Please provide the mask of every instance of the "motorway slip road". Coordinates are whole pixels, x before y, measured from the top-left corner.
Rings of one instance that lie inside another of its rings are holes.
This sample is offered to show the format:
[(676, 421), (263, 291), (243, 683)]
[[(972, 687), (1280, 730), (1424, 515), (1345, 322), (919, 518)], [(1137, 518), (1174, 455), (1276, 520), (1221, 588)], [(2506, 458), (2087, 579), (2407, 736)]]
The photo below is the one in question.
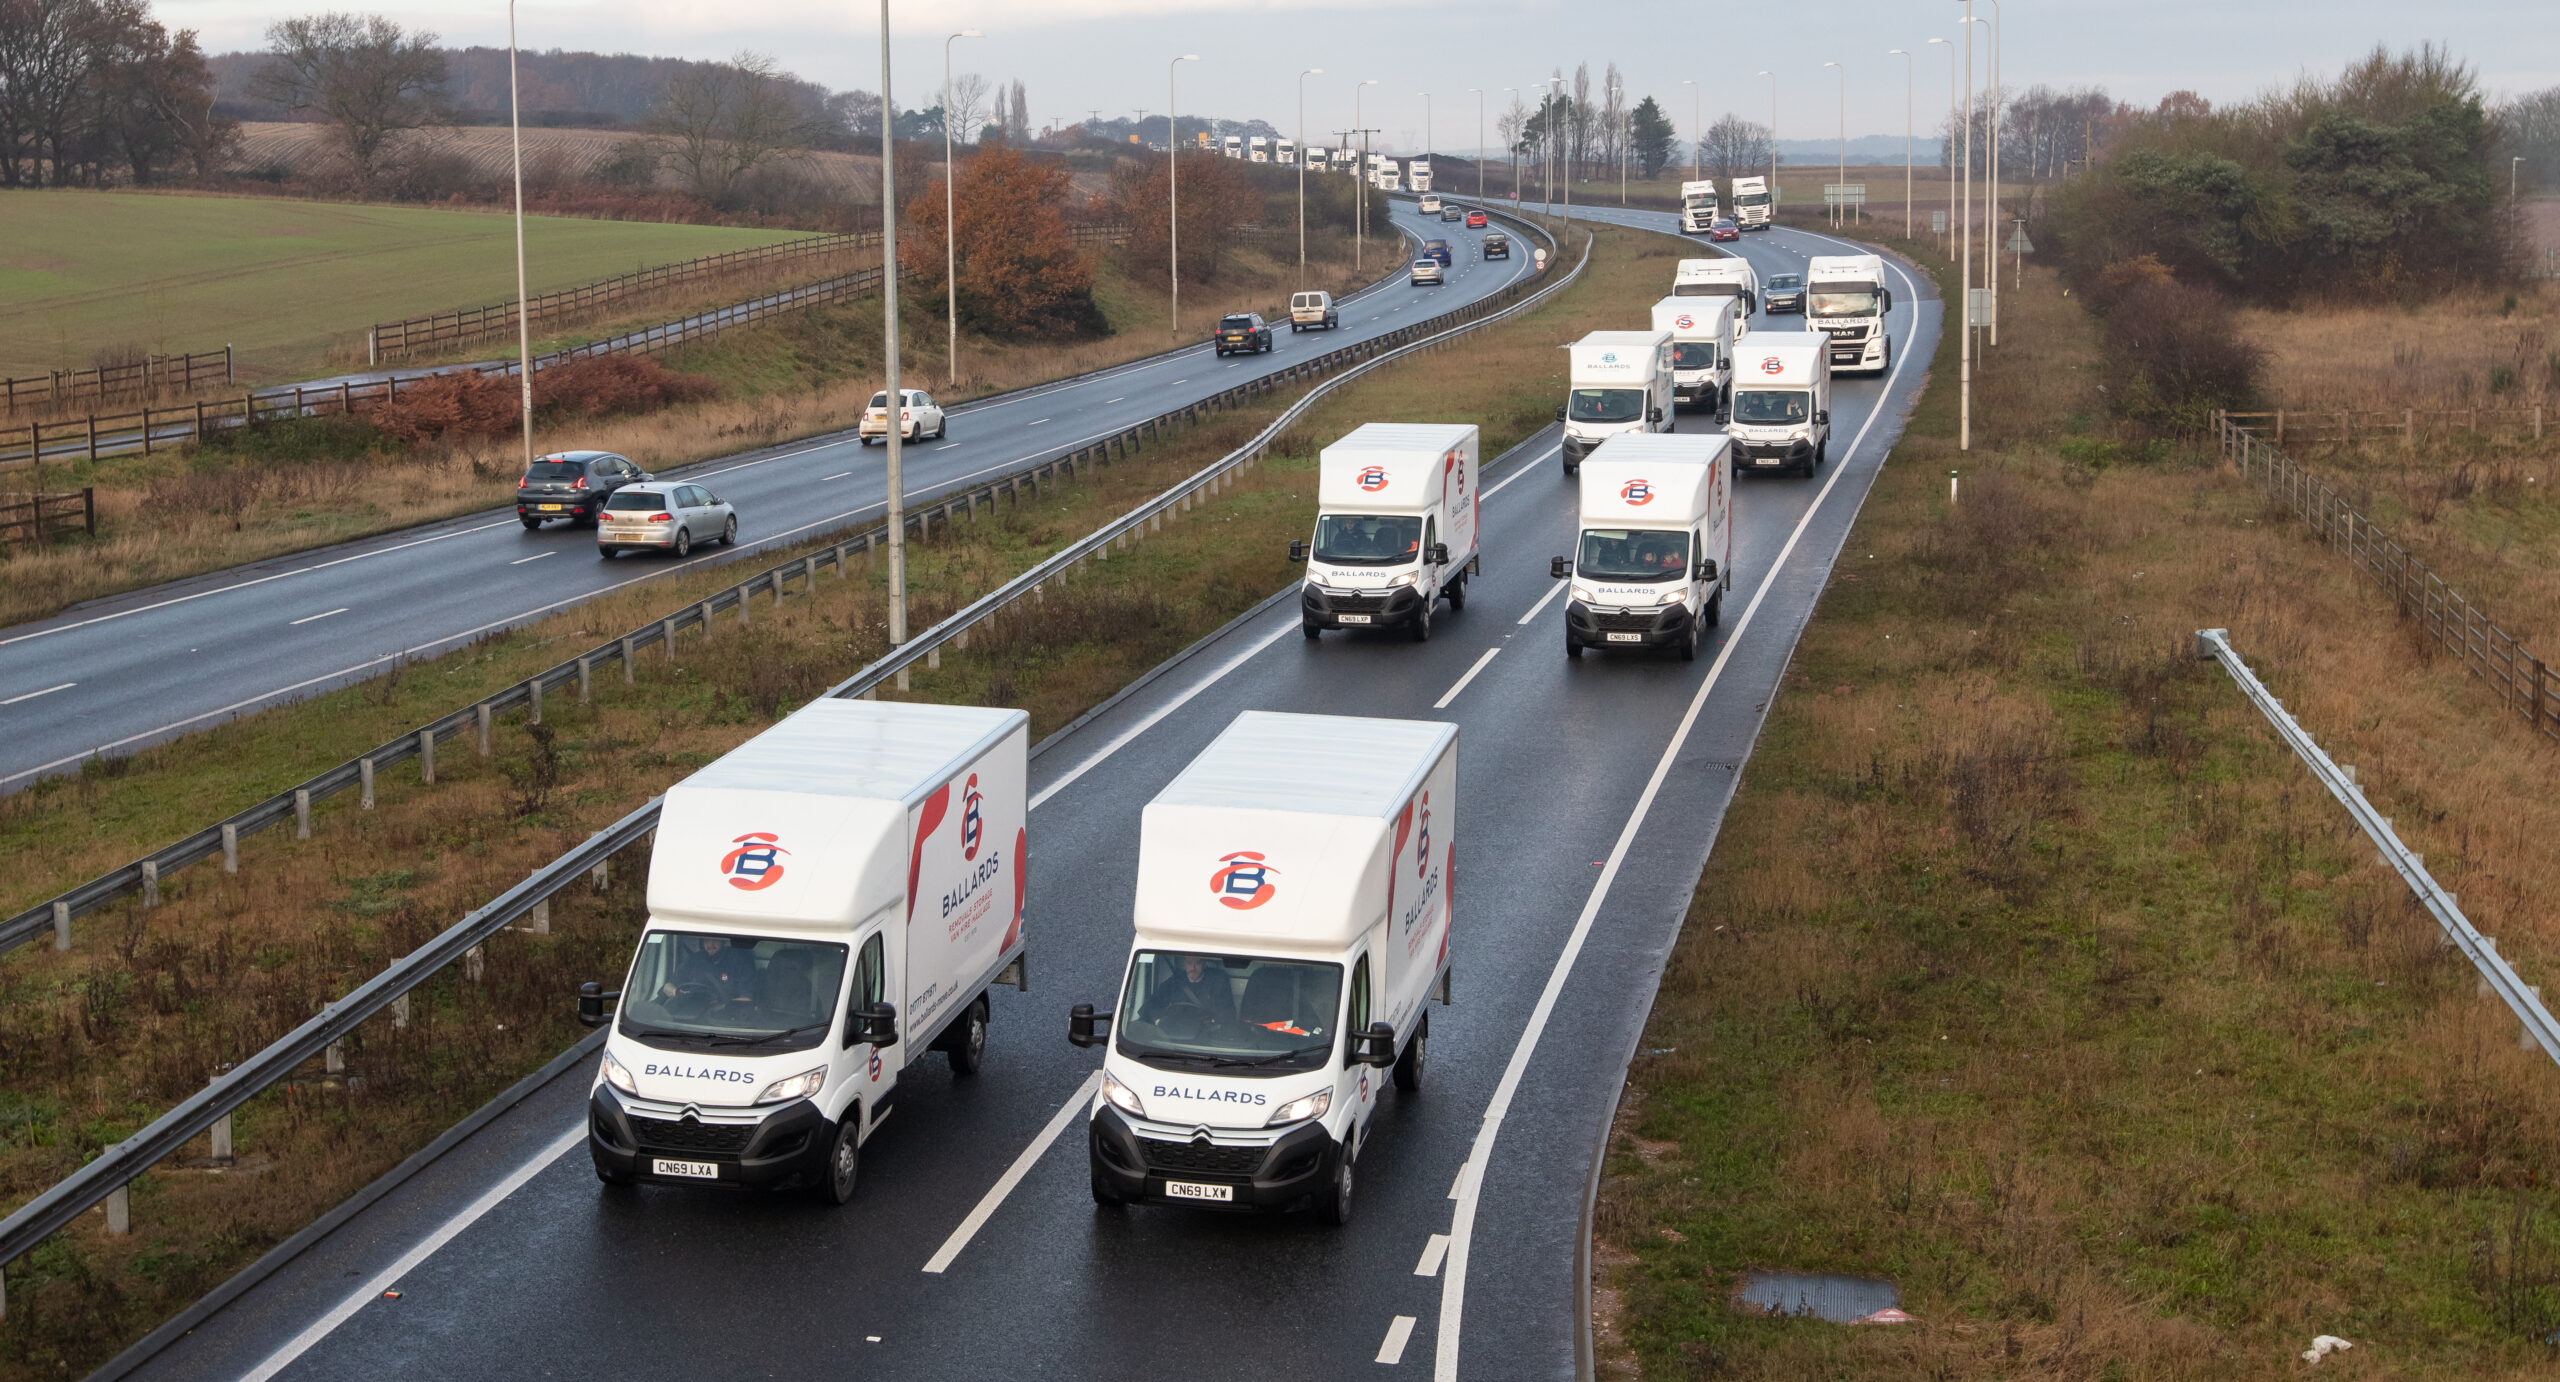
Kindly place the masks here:
[[(985, 1073), (961, 1084), (927, 1061), (863, 1156), (861, 1191), (840, 1211), (793, 1196), (599, 1187), (580, 1144), (594, 1060), (582, 1060), (151, 1356), (124, 1360), (142, 1378), (313, 1379), (426, 1371), (445, 1379), (598, 1376), (1342, 1378), (1389, 1364), (1449, 1380), (1575, 1377), (1585, 1197), (1634, 1044), (1701, 868), (1796, 641), (1919, 384), (1941, 317), (1922, 280), (1902, 279), (1893, 376), (1835, 386), (1836, 459), (1815, 478), (1748, 476), (1737, 486), (1737, 577), (1711, 657), (1562, 656), (1562, 600), (1546, 566), (1573, 541), (1576, 486), (1561, 473), (1552, 429), (1486, 470), (1482, 574), (1425, 645), (1395, 632), (1301, 640), (1293, 598), (1243, 621), (1045, 750), (1032, 766), (1031, 994), (997, 990)], [(1386, 1094), (1361, 1164), (1358, 1215), (1349, 1227), (1176, 1208), (1097, 1209), (1089, 1197), (1083, 1132), (1099, 1059), (1064, 1041), (1068, 1005), (1113, 1002), (1126, 953), (1140, 808), (1241, 710), (1258, 709), (1449, 719), (1460, 727), (1452, 1006), (1431, 1008), (1431, 1067), (1421, 1092)], [(1807, 232), (1780, 231), (1744, 242), (1765, 273), (1819, 246)]]
[[(745, 559), (878, 520), (884, 511), (885, 451), (842, 432), (663, 472), (705, 485), (739, 510), (739, 547), (704, 550), (685, 563), (647, 554), (600, 562), (592, 529), (555, 524), (528, 533), (507, 508), (122, 595), (0, 632), (0, 791), (73, 769), (87, 756), (120, 754), (266, 706), (327, 690), (688, 566)], [(1278, 329), (1272, 353), (1219, 359), (1207, 343), (1078, 379), (954, 409), (946, 437), (905, 448), (907, 494), (922, 500), (1088, 442), (1290, 364), (1409, 324), (1495, 292), (1532, 272), (1527, 253), (1485, 264), (1472, 250), (1481, 235), (1398, 210), (1396, 223), (1420, 237), (1447, 236), (1462, 253), (1446, 287), (1414, 287), (1401, 276), (1344, 301), (1340, 329), (1299, 334)], [(554, 449), (574, 449), (575, 436), (555, 436)]]

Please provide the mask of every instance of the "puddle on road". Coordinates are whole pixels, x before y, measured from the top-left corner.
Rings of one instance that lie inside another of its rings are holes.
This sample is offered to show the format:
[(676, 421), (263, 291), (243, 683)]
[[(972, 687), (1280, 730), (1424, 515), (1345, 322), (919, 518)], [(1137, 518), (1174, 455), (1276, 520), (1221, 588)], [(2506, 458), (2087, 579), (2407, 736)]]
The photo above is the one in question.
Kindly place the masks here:
[(1737, 1299), (1743, 1307), (1767, 1314), (1811, 1317), (1839, 1323), (1855, 1323), (1878, 1311), (1898, 1306), (1898, 1290), (1888, 1280), (1841, 1275), (1756, 1270), (1746, 1275)]

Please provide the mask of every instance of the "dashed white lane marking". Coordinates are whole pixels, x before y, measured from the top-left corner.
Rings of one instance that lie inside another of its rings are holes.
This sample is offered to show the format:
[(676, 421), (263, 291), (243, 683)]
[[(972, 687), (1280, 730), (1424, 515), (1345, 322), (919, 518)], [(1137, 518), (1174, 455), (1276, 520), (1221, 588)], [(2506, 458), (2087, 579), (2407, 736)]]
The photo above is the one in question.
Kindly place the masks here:
[(520, 565), (554, 556), (557, 552), (549, 551), (513, 560), (507, 563), (511, 565)]
[(1104, 401), (1105, 405), (1113, 404), (1124, 401), (1126, 396), (1109, 399)]
[(1481, 494), (1480, 502), (1487, 500), (1536, 469), (1545, 460), (1558, 454), (1559, 447), (1552, 447), (1534, 457), (1522, 462), (1512, 474)]
[(1548, 593), (1540, 598), (1516, 623), (1524, 626), (1534, 620), (1542, 610), (1568, 588), (1570, 581), (1560, 580), (1554, 583)]
[(74, 687), (77, 682), (66, 682), (40, 690), (26, 693), (0, 701), (0, 706), (13, 705)]
[(1028, 426), (1035, 426), (1044, 425), (1053, 419), (1044, 417), (1025, 425)]
[(290, 621), (289, 626), (299, 626), (346, 612), (351, 607), (342, 607), (335, 609)]
[(934, 1275), (944, 1272), (1033, 1166), (1065, 1130), (1070, 1123), (1090, 1105), (1100, 1087), (1101, 1073), (1098, 1069), (1087, 1078), (1024, 1149), (922, 1269)]
[(1502, 649), (1497, 645), (1486, 650), (1482, 655), (1433, 706), (1435, 710), (1444, 709), (1450, 705)]
[(1391, 1323), (1375, 1359), (1376, 1363), (1392, 1365), (1400, 1363), (1417, 1321), (1415, 1316), (1398, 1315)]
[(822, 477), (820, 481), (829, 481), (841, 478), (847, 478), (856, 472), (848, 471)]
[(1449, 1236), (1445, 1234), (1431, 1234), (1414, 1271), (1415, 1275), (1425, 1277), (1437, 1276), (1449, 1247)]

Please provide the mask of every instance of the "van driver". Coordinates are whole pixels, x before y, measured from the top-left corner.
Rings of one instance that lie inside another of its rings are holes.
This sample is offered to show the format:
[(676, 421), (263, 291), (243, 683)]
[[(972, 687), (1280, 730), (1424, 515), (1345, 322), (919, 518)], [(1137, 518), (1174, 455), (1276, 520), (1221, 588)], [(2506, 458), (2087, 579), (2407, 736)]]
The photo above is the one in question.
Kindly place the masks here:
[(1181, 959), (1173, 975), (1157, 988), (1151, 1007), (1155, 1013), (1164, 1014), (1184, 1005), (1195, 1007), (1211, 1030), (1230, 1028), (1235, 1024), (1236, 1008), (1233, 993), (1222, 962), (1211, 956), (1185, 954)]

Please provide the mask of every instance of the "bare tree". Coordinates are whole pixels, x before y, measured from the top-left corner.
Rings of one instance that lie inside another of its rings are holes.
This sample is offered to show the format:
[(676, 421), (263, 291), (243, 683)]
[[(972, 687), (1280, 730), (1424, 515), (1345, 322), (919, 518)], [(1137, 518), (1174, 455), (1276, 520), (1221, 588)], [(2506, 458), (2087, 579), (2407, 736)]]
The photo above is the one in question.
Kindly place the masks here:
[(817, 133), (815, 124), (770, 57), (744, 51), (726, 63), (698, 65), (671, 79), (649, 123), (661, 136), (661, 156), (693, 194), (718, 205), (733, 201), (747, 177), (808, 149)]
[(266, 31), (272, 60), (256, 75), (252, 93), (291, 111), (315, 111), (329, 123), (359, 185), (370, 186), (399, 134), (444, 119), (440, 96), (447, 65), (434, 33), (406, 30), (386, 17), (333, 12), (278, 22)]
[(979, 74), (961, 73), (952, 79), (946, 98), (945, 122), (955, 141), (967, 143), (978, 142), (992, 115), (994, 88), (989, 80)]
[(877, 140), (880, 130), (880, 99), (876, 94), (860, 90), (848, 90), (828, 96), (824, 104), (828, 118), (841, 128), (842, 133), (861, 139)]
[(65, 185), (78, 158), (71, 145), (83, 92), (100, 61), (93, 39), (101, 18), (96, 0), (5, 0), (0, 3), (0, 182), (31, 185)]
[(1616, 64), (1612, 61), (1606, 68), (1602, 89), (1604, 101), (1598, 116), (1599, 143), (1597, 151), (1602, 167), (1603, 178), (1620, 164), (1625, 146), (1628, 110), (1623, 78)]
[(1745, 120), (1729, 111), (1708, 128), (1699, 142), (1701, 162), (1715, 169), (1717, 179), (1726, 180), (1766, 170), (1771, 156), (1770, 132), (1767, 126)]
[(1018, 78), (1012, 81), (1010, 89), (1010, 113), (1005, 122), (1008, 139), (1017, 146), (1027, 144), (1030, 136), (1030, 119), (1027, 100), (1027, 90), (1023, 82)]

